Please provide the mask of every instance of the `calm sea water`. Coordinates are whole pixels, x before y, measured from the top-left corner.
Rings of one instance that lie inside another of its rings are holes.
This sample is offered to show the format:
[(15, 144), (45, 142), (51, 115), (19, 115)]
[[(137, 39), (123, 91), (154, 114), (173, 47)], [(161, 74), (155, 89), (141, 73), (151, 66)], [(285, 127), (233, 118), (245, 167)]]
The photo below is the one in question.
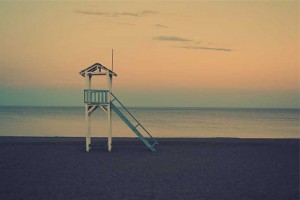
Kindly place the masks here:
[[(154, 137), (227, 137), (250, 138), (300, 138), (299, 129), (299, 109), (270, 109), (206, 108), (131, 108), (129, 109)], [(77, 136), (85, 136), (84, 107), (0, 107), (0, 136)], [(100, 137), (107, 136), (107, 116), (102, 110), (98, 110), (93, 113), (92, 126), (92, 130), (93, 136)], [(113, 114), (113, 136), (120, 137), (135, 137), (134, 133), (118, 118), (116, 114)]]

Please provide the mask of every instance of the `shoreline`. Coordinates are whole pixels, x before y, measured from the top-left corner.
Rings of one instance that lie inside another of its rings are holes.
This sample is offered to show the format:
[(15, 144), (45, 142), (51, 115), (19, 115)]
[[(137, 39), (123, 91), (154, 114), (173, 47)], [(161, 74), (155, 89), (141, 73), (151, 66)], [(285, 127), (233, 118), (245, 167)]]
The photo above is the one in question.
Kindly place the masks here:
[[(178, 144), (181, 143), (187, 143), (210, 142), (224, 142), (237, 143), (244, 142), (242, 143), (253, 142), (259, 143), (282, 142), (300, 142), (300, 138), (246, 138), (224, 137), (213, 137), (203, 138), (181, 137), (154, 137), (158, 142), (163, 144), (173, 142)], [(51, 137), (47, 136), (43, 137), (39, 136), (0, 136), (0, 143), (35, 143), (43, 142), (54, 143), (81, 143), (85, 142), (85, 137), (65, 137), (57, 136)], [(136, 137), (113, 137), (113, 142), (120, 143), (124, 143), (128, 142), (131, 143), (142, 142)], [(98, 141), (106, 141), (108, 137), (92, 137), (93, 140)]]

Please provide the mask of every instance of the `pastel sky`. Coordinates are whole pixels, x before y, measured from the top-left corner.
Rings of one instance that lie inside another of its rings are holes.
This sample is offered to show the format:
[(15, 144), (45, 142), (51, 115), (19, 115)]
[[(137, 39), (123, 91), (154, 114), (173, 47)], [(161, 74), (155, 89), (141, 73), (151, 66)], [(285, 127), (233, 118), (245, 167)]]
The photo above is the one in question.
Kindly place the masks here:
[[(0, 1), (0, 105), (76, 105), (83, 105), (82, 91), (84, 87), (84, 79), (79, 75), (79, 71), (97, 62), (111, 68), (111, 48), (115, 51), (114, 71), (118, 74), (113, 83), (114, 91), (127, 106), (177, 106), (222, 107), (271, 107), (288, 108), (299, 107), (299, 1), (282, 1), (83, 1), (34, 1)], [(101, 85), (101, 80), (96, 83)]]

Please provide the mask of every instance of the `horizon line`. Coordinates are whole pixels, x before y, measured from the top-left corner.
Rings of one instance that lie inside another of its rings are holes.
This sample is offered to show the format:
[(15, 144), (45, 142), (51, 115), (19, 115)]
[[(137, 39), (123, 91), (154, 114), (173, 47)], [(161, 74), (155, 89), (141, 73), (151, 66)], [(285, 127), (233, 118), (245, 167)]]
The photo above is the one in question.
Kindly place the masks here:
[[(199, 108), (203, 109), (207, 108), (208, 109), (296, 109), (300, 110), (300, 107), (233, 107), (227, 106), (229, 107), (213, 106), (173, 106), (127, 106), (125, 107), (132, 108), (158, 108), (156, 109), (163, 108), (168, 108), (172, 109), (177, 108), (187, 108), (191, 109), (194, 108), (199, 109)], [(63, 107), (68, 107), (72, 108), (73, 107), (84, 108), (84, 105), (77, 105), (79, 106), (72, 105), (74, 106), (66, 105), (0, 105), (0, 107), (58, 107), (56, 108)]]

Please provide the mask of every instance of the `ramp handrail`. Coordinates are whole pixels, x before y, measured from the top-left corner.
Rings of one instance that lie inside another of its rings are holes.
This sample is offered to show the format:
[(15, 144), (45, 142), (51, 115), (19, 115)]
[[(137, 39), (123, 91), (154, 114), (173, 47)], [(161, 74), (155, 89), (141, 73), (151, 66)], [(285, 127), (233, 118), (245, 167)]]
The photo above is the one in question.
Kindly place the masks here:
[(111, 91), (110, 93), (114, 98), (115, 99), (111, 100), (111, 102), (115, 100), (119, 103), (122, 107), (135, 121), (136, 122), (139, 124), (134, 127), (136, 128), (138, 126), (140, 126), (148, 135), (154, 142), (153, 146), (154, 144), (158, 144), (158, 143), (153, 137), (144, 127), (129, 111), (120, 101)]

